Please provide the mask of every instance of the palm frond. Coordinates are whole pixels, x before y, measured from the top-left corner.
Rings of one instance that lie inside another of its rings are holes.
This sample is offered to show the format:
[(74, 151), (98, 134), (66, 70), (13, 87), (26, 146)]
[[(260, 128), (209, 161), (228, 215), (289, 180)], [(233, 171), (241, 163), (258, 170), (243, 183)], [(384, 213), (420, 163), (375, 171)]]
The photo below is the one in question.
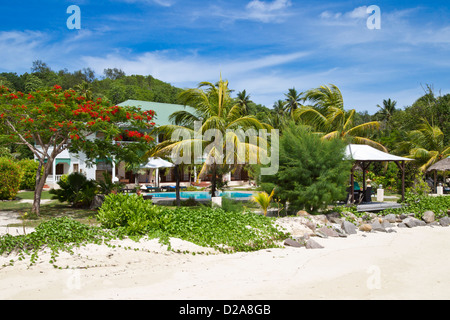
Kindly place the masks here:
[(346, 130), (346, 135), (357, 136), (364, 136), (371, 132), (380, 128), (380, 123), (377, 121), (373, 121), (371, 122), (367, 122), (352, 128), (347, 131)]
[(354, 143), (357, 144), (365, 144), (373, 147), (379, 150), (387, 153), (388, 151), (386, 147), (379, 143), (370, 139), (362, 137), (354, 136), (348, 138)]

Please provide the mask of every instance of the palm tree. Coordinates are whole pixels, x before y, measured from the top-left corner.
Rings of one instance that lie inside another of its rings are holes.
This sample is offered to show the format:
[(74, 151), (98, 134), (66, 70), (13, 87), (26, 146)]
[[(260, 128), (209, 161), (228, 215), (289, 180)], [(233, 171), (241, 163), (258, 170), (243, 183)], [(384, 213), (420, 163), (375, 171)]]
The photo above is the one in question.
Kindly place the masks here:
[(328, 86), (321, 86), (321, 87), (309, 90), (305, 94), (305, 100), (309, 100), (309, 101), (313, 102), (313, 107), (317, 110), (322, 112), (327, 110), (329, 107), (333, 107), (338, 108), (343, 110), (344, 108), (343, 96), (339, 88), (335, 84), (331, 84)]
[[(235, 130), (242, 129), (272, 129), (270, 125), (261, 122), (253, 116), (248, 115), (245, 106), (231, 98), (227, 80), (220, 79), (216, 85), (208, 82), (201, 82), (197, 88), (184, 90), (179, 96), (180, 100), (186, 105), (191, 107), (193, 111), (184, 110), (173, 113), (170, 118), (175, 124), (162, 126), (154, 129), (154, 133), (164, 133), (167, 139), (148, 152), (146, 156), (162, 155), (171, 153), (183, 157), (186, 150), (191, 150), (191, 157), (196, 154), (195, 149), (200, 146), (206, 160), (203, 164), (199, 176), (203, 176), (211, 171), (211, 192), (213, 196), (216, 191), (218, 173), (231, 164), (243, 163), (267, 150), (262, 150), (255, 144), (242, 138)], [(222, 143), (213, 143), (205, 137), (205, 133), (211, 129), (221, 134), (223, 138)], [(173, 140), (173, 134), (182, 129), (190, 138), (182, 140)], [(229, 152), (229, 145), (235, 145), (233, 152)], [(199, 121), (202, 125), (195, 125)], [(216, 160), (222, 157), (222, 161)], [(194, 162), (197, 159), (189, 159)]]
[(304, 100), (302, 96), (303, 94), (304, 93), (300, 93), (294, 88), (290, 89), (289, 89), (287, 94), (284, 95), (286, 96), (285, 103), (285, 111), (291, 114), (292, 115), (293, 114), (295, 110), (299, 109), (301, 106), (301, 102)]
[(244, 91), (238, 92), (236, 100), (237, 104), (239, 104), (244, 112), (247, 113), (248, 113), (248, 105), (252, 102), (250, 98), (250, 95), (247, 95), (246, 90), (242, 90)]
[(264, 216), (267, 216), (268, 209), (269, 207), (275, 192), (275, 189), (273, 189), (270, 195), (268, 193), (264, 192), (257, 193), (257, 194), (252, 197), (252, 201), (253, 201), (259, 204), (264, 213)]
[(423, 173), (433, 164), (449, 156), (450, 156), (450, 146), (444, 144), (444, 134), (440, 128), (432, 125), (423, 117), (422, 121), (417, 130), (410, 131), (407, 135), (407, 141), (403, 142), (398, 145), (398, 152), (409, 150), (409, 157), (417, 160), (421, 166), (420, 169)]
[(396, 106), (397, 102), (393, 101), (389, 98), (388, 100), (383, 100), (383, 106), (377, 105), (377, 107), (381, 110), (376, 113), (380, 116), (380, 120), (385, 122), (386, 126), (389, 126), (390, 122), (391, 119), (396, 110)]
[(331, 88), (327, 86), (323, 86), (317, 89), (313, 89), (307, 92), (305, 97), (314, 102), (314, 106), (304, 106), (296, 111), (293, 116), (294, 120), (299, 121), (305, 125), (313, 127), (315, 131), (321, 134), (323, 139), (333, 139), (338, 138), (346, 140), (348, 143), (365, 144), (369, 145), (386, 152), (388, 151), (383, 145), (367, 137), (369, 133), (380, 128), (380, 123), (377, 121), (373, 121), (354, 126), (355, 110), (345, 111), (344, 107), (342, 94), (337, 86), (331, 84)]
[(280, 130), (280, 133), (287, 122), (289, 117), (286, 115), (285, 108), (286, 102), (282, 100), (279, 100), (273, 104), (273, 110), (268, 116), (268, 121), (267, 121), (272, 127)]

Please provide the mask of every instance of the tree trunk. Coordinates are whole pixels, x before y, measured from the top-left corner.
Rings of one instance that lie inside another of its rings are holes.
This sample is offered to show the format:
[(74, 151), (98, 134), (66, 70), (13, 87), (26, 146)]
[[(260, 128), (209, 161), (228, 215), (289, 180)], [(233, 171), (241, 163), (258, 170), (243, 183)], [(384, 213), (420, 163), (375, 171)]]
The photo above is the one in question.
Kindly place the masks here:
[(179, 207), (181, 204), (180, 191), (180, 180), (179, 165), (175, 165), (174, 170), (176, 182), (176, 205)]
[[(32, 208), (32, 214), (36, 214), (38, 217), (40, 214), (40, 205), (42, 192), (46, 182), (47, 176), (48, 178), (49, 169), (53, 164), (53, 160), (49, 159), (46, 165), (40, 162), (39, 163), (38, 169), (36, 175), (36, 179), (34, 197)], [(44, 167), (44, 173), (41, 177), (42, 167)]]
[(215, 162), (212, 166), (212, 171), (211, 188), (211, 196), (214, 197), (215, 197), (216, 191), (216, 165)]

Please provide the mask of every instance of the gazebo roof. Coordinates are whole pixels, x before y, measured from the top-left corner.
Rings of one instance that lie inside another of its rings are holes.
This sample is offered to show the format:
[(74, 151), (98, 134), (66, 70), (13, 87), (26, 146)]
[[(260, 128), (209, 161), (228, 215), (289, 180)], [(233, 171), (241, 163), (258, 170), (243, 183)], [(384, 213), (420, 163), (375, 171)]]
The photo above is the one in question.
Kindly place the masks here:
[(434, 164), (427, 169), (427, 172), (436, 170), (437, 171), (450, 171), (450, 157), (448, 158), (446, 158)]
[(401, 157), (389, 154), (374, 148), (368, 145), (349, 144), (346, 149), (346, 159), (350, 160), (361, 161), (368, 161), (373, 162), (378, 161), (382, 162), (389, 161), (413, 161), (413, 159)]

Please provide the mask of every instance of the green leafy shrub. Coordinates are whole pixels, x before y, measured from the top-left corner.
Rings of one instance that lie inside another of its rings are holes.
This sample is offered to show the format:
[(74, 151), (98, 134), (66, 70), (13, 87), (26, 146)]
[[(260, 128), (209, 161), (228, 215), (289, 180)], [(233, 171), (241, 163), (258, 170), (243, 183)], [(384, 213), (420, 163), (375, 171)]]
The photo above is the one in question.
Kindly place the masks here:
[[(38, 168), (39, 165), (37, 161), (32, 160), (28, 159), (24, 159), (19, 161), (19, 166), (21, 167), (23, 175), (22, 176), (20, 183), (20, 190), (35, 190), (36, 180), (36, 176)], [(43, 169), (42, 167), (41, 176), (43, 175)]]
[(277, 174), (270, 176), (262, 176), (262, 183), (266, 192), (269, 193), (275, 186), (275, 195), (283, 202), (290, 202), (289, 207), (296, 210), (304, 209), (311, 213), (317, 213), (336, 201), (344, 199), (350, 176), (351, 162), (343, 160), (345, 155), (345, 143), (339, 139), (324, 140), (319, 136), (311, 132), (305, 127), (292, 123), (283, 131), (283, 135), (280, 139), (280, 147), (279, 170)]
[(57, 199), (61, 202), (67, 202), (71, 203), (75, 207), (88, 207), (91, 203), (95, 196), (97, 192), (97, 186), (95, 181), (89, 180), (81, 173), (74, 172), (66, 177), (62, 178), (58, 183), (61, 189), (53, 189), (49, 191), (53, 195), (53, 199)]
[(100, 244), (107, 242), (111, 239), (115, 238), (114, 234), (110, 231), (106, 231), (98, 227), (88, 226), (67, 217), (55, 218), (40, 224), (32, 233), (25, 235), (13, 236), (8, 234), (0, 237), (0, 255), (16, 252), (19, 254), (19, 259), (23, 259), (25, 254), (31, 255), (31, 264), (35, 263), (40, 249), (47, 248), (51, 249), (51, 258), (50, 263), (54, 263), (60, 251), (72, 252), (73, 247), (79, 247), (85, 244), (90, 243)]
[(11, 200), (15, 198), (17, 194), (20, 189), (20, 182), (22, 174), (22, 171), (18, 163), (11, 159), (7, 158), (0, 158), (0, 200)]
[(155, 205), (139, 196), (124, 194), (111, 194), (106, 197), (105, 201), (99, 211), (97, 217), (103, 227), (119, 229), (121, 234), (134, 236), (146, 234), (153, 237), (158, 237), (167, 242), (170, 237), (179, 238), (203, 246), (213, 247), (224, 252), (241, 251), (252, 251), (277, 246), (277, 241), (285, 238), (284, 234), (276, 229), (272, 224), (272, 219), (248, 212), (226, 211), (220, 208), (202, 207), (197, 208), (181, 207), (174, 209)]
[(238, 212), (227, 212), (220, 208), (205, 208), (200, 209), (184, 208), (178, 208), (172, 211), (172, 218), (167, 226), (165, 231), (167, 236), (178, 238), (189, 241), (201, 246), (211, 247), (224, 252), (247, 251), (254, 251), (278, 246), (277, 241), (284, 239), (286, 236), (272, 225), (272, 219), (259, 215), (250, 212), (246, 213)]
[(146, 200), (142, 197), (134, 194), (111, 194), (106, 197), (104, 202), (100, 208), (97, 217), (102, 226), (110, 229), (117, 228), (121, 228), (128, 235), (132, 235), (132, 236), (146, 233), (153, 229), (164, 229), (164, 223), (168, 222), (167, 208), (153, 205), (151, 201)]

